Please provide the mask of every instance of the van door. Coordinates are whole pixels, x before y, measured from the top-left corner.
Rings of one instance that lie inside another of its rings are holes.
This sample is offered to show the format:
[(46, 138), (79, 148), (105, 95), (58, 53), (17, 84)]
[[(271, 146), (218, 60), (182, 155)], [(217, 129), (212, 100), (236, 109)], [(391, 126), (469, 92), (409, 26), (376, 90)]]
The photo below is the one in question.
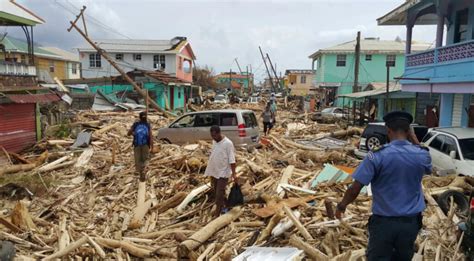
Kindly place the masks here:
[(222, 134), (230, 139), (234, 144), (238, 144), (238, 121), (236, 113), (232, 113), (228, 112), (230, 113), (220, 113), (219, 116), (219, 121), (220, 119), (219, 125), (221, 128)]
[(254, 113), (252, 112), (243, 112), (242, 115), (247, 135), (252, 139), (252, 142), (257, 143), (259, 142), (259, 131), (258, 122)]
[(210, 127), (214, 125), (219, 125), (219, 114), (217, 113), (197, 113), (196, 116), (195, 125), (192, 140), (192, 142), (195, 142), (199, 140), (208, 141), (208, 142), (212, 141), (212, 137), (210, 135)]
[[(460, 161), (460, 157), (458, 147), (455, 139), (449, 136), (445, 135), (444, 136), (444, 142), (441, 149), (443, 153), (443, 164), (446, 170), (456, 170), (456, 161)], [(455, 159), (452, 159), (450, 156), (451, 151), (455, 151), (456, 155)]]
[(194, 125), (195, 127), (195, 114), (188, 114), (190, 115), (185, 115), (180, 118), (173, 123), (167, 130), (166, 128), (166, 134), (164, 138), (168, 139), (171, 143), (178, 144), (183, 144), (187, 143), (192, 142), (193, 133), (195, 130)]
[(428, 146), (430, 147), (429, 150), (432, 160), (432, 164), (436, 169), (441, 170), (445, 170), (443, 162), (443, 154), (441, 151), (442, 146), (444, 141), (444, 135), (438, 134), (433, 139), (429, 144)]

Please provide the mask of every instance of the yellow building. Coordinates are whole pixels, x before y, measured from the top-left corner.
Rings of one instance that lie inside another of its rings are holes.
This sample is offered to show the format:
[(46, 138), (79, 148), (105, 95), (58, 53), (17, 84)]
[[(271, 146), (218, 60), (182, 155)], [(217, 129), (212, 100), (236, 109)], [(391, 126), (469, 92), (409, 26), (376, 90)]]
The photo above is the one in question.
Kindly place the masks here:
[(287, 86), (290, 91), (290, 95), (303, 96), (311, 95), (315, 94), (315, 89), (313, 85), (314, 70), (303, 70), (293, 69), (291, 70), (286, 70), (285, 75), (285, 86)]
[[(56, 77), (62, 80), (69, 79), (75, 79), (80, 78), (80, 65), (78, 55), (71, 53), (55, 47), (43, 47), (35, 46), (33, 59), (38, 80), (49, 83), (53, 83), (55, 77)], [(26, 65), (33, 64), (28, 54), (28, 44), (24, 41), (6, 36), (0, 42), (0, 60), (3, 60), (7, 67), (10, 62), (12, 67), (23, 68), (19, 65)]]

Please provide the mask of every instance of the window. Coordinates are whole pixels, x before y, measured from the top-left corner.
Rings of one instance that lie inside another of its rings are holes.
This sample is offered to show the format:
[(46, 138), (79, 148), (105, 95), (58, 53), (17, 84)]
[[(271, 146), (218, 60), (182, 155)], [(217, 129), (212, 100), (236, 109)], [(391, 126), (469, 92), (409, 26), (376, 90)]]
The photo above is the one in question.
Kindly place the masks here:
[(196, 118), (195, 127), (210, 127), (214, 125), (218, 125), (219, 121), (219, 115), (214, 113), (199, 113), (201, 114), (196, 114)]
[(474, 160), (474, 138), (469, 138), (471, 139), (463, 139), (459, 140), (459, 144), (464, 158), (466, 160)]
[(49, 71), (52, 73), (56, 72), (55, 71), (55, 66), (54, 61), (49, 61)]
[(423, 137), (422, 142), (426, 142), (434, 136), (434, 133), (433, 132), (429, 132)]
[(137, 61), (142, 60), (142, 58), (141, 54), (134, 54), (133, 57), (133, 59)]
[(456, 141), (452, 138), (448, 136), (445, 136), (444, 138), (444, 142), (441, 148), (441, 150), (444, 154), (449, 155), (451, 151), (455, 151), (456, 153), (456, 159), (459, 159), (459, 154), (457, 151), (457, 146)]
[(71, 73), (73, 74), (77, 74), (77, 66), (79, 65), (75, 64), (71, 64)]
[(26, 64), (27, 64), (26, 57), (26, 55), (21, 55), (21, 63)]
[(101, 68), (101, 55), (98, 53), (94, 53), (89, 55), (90, 68)]
[(386, 58), (386, 66), (393, 67), (395, 67), (396, 63), (396, 55), (387, 55)]
[(290, 83), (293, 84), (296, 82), (296, 75), (290, 75), (289, 79), (290, 77)]
[(190, 73), (191, 71), (191, 61), (187, 60), (185, 60), (184, 63), (183, 71), (186, 73)]
[(444, 136), (445, 135), (437, 135), (432, 141), (429, 145), (429, 147), (430, 147), (439, 151), (441, 151), (441, 148), (443, 144)]
[(466, 41), (468, 36), (468, 14), (469, 9), (464, 9), (456, 12), (456, 16), (454, 42), (455, 43)]
[(181, 99), (181, 91), (178, 91), (178, 99)]
[(165, 55), (154, 55), (153, 58), (153, 68), (161, 70), (164, 70), (165, 68)]
[(115, 55), (115, 59), (118, 60), (123, 60), (123, 54), (122, 53), (118, 53), (116, 54)]
[(303, 85), (304, 84), (306, 83), (306, 75), (302, 75), (300, 81)]
[(365, 60), (368, 61), (372, 61), (372, 55), (368, 54), (365, 55)]
[(186, 115), (179, 119), (174, 123), (170, 126), (173, 128), (180, 128), (193, 127), (195, 123), (196, 114), (189, 114), (191, 115)]
[(243, 113), (242, 115), (244, 120), (245, 128), (256, 127), (258, 126), (258, 123), (256, 117), (254, 113)]
[(346, 55), (337, 55), (337, 59), (336, 66), (339, 67), (345, 67), (346, 65)]
[(235, 113), (224, 113), (220, 114), (220, 126), (237, 126), (237, 117)]

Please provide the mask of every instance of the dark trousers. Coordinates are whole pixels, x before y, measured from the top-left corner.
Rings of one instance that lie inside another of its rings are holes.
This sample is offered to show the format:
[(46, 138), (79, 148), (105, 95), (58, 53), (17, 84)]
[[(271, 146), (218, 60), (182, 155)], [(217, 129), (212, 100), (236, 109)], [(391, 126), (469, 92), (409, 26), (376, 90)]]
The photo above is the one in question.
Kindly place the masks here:
[(368, 228), (369, 232), (369, 239), (367, 251), (367, 255), (368, 261), (378, 260), (379, 261), (390, 261), (394, 260), (401, 261), (411, 261), (414, 254), (414, 243), (417, 237), (417, 235), (422, 226), (422, 214), (410, 217), (387, 217), (376, 215), (372, 215), (369, 220)]
[(220, 215), (222, 210), (226, 205), (227, 207), (227, 201), (225, 193), (226, 187), (228, 182), (228, 178), (217, 178), (211, 177), (211, 181), (216, 207), (216, 209), (214, 215), (216, 217)]
[(263, 122), (264, 128), (264, 133), (266, 136), (268, 130), (268, 132), (272, 129), (273, 125), (271, 122), (270, 122)]

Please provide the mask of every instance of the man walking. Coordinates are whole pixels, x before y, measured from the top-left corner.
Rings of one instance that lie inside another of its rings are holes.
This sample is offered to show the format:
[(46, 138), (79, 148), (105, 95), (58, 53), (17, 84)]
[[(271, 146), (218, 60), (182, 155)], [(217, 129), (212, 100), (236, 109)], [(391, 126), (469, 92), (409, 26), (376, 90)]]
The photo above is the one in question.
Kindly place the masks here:
[(377, 150), (369, 153), (352, 176), (354, 181), (345, 194), (341, 202), (336, 207), (336, 217), (340, 219), (348, 204), (355, 200), (363, 186), (370, 183), (373, 195), (372, 212), (368, 225), (369, 237), (367, 252), (368, 261), (377, 260), (394, 260), (407, 261), (411, 260), (414, 254), (414, 243), (422, 226), (422, 211), (426, 208), (421, 183), (423, 175), (431, 173), (432, 169), (430, 153), (426, 149), (420, 146), (418, 141), (410, 126), (414, 118), (407, 112), (390, 112), (384, 118), (385, 124), (388, 130), (389, 143)]
[(272, 129), (273, 125), (274, 115), (271, 110), (271, 106), (270, 103), (267, 103), (267, 104), (264, 111), (263, 111), (261, 116), (263, 120), (264, 132), (264, 136), (266, 136), (270, 134), (270, 130)]
[(139, 117), (139, 121), (135, 122), (132, 126), (128, 132), (128, 136), (133, 135), (134, 156), (135, 162), (136, 171), (139, 173), (141, 182), (144, 182), (146, 178), (145, 169), (149, 156), (149, 154), (152, 150), (153, 146), (153, 142), (151, 126), (147, 120), (147, 116), (146, 112), (140, 112)]
[(211, 152), (205, 173), (205, 176), (210, 176), (216, 207), (214, 217), (218, 217), (226, 206), (226, 199), (225, 190), (230, 176), (235, 183), (236, 179), (236, 164), (234, 146), (231, 140), (221, 134), (221, 130), (220, 127), (215, 125), (210, 128), (210, 133), (213, 140), (214, 140)]

